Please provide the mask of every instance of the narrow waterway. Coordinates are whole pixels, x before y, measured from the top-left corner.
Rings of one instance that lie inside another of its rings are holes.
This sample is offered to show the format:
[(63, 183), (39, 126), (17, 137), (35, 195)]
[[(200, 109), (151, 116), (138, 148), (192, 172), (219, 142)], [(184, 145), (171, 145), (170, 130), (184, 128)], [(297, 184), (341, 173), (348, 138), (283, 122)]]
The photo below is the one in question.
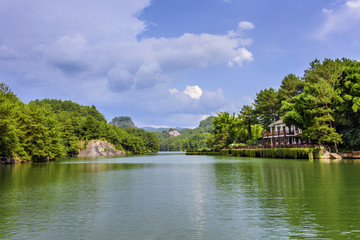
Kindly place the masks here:
[(64, 159), (49, 163), (8, 166), (0, 166), (0, 239), (181, 239), (323, 239), (360, 239), (360, 161), (325, 162), (321, 161), (240, 158), (232, 157), (200, 156), (187, 156), (183, 154), (158, 154), (142, 156), (115, 158), (83, 159)]

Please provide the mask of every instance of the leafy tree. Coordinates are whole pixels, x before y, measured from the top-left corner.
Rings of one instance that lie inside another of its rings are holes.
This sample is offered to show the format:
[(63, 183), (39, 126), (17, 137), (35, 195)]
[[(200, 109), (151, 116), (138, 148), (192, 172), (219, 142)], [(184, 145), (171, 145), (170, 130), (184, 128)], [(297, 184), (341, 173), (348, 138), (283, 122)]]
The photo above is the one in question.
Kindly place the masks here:
[(360, 62), (346, 59), (342, 59), (342, 73), (339, 78), (339, 82), (335, 87), (335, 89), (338, 94), (336, 100), (336, 110), (334, 113), (334, 117), (337, 124), (336, 125), (337, 132), (342, 135), (343, 143), (341, 147), (344, 149), (360, 149), (360, 114), (358, 113), (360, 108)]
[(11, 161), (16, 155), (16, 151), (19, 147), (18, 131), (16, 117), (16, 112), (17, 106), (20, 101), (16, 96), (5, 83), (0, 83), (0, 158), (7, 158), (7, 161)]
[(61, 144), (60, 133), (58, 129), (57, 123), (54, 116), (48, 108), (44, 105), (41, 107), (31, 103), (23, 106), (23, 111), (19, 113), (18, 117), (19, 131), (20, 129), (19, 137), (22, 147), (24, 151), (19, 157), (25, 160), (42, 161), (48, 160), (52, 160), (62, 155), (63, 149)]
[(244, 105), (242, 108), (238, 117), (240, 119), (241, 123), (247, 126), (248, 134), (248, 139), (252, 139), (252, 136), (251, 125), (256, 123), (256, 116), (255, 116), (253, 107), (249, 105)]
[[(293, 103), (284, 102), (283, 109), (286, 113), (283, 118), (287, 125), (294, 124), (303, 130), (303, 137), (308, 138), (319, 144), (328, 144), (333, 143), (336, 152), (338, 151), (337, 144), (342, 141), (340, 134), (336, 132), (334, 114), (335, 109), (333, 104), (338, 95), (334, 87), (338, 82), (337, 78), (339, 75), (338, 71), (339, 67), (334, 66), (334, 61), (325, 60), (323, 64), (317, 61), (310, 64), (311, 68), (307, 70), (305, 75), (306, 85), (304, 89), (304, 92), (292, 99)], [(332, 73), (328, 72), (330, 68)]]
[(234, 143), (238, 136), (239, 130), (239, 119), (235, 117), (235, 113), (231, 114), (227, 112), (219, 112), (218, 115), (213, 118), (213, 123), (214, 129), (213, 131), (214, 137), (209, 140), (209, 144), (210, 144), (212, 148), (219, 149), (223, 147), (228, 146), (233, 143)]
[(323, 79), (327, 82), (333, 87), (338, 84), (339, 78), (342, 72), (342, 64), (341, 60), (337, 59), (336, 60), (326, 59), (325, 58), (323, 62), (317, 59), (310, 63), (310, 68), (306, 70), (305, 71), (304, 78), (307, 83), (312, 84), (319, 82), (319, 80)]
[(289, 74), (284, 77), (284, 78), (281, 83), (280, 89), (278, 91), (279, 97), (279, 101), (281, 102), (283, 101), (292, 102), (292, 98), (302, 93), (303, 89), (305, 85), (305, 81), (301, 80), (300, 78), (293, 74)]
[(278, 92), (272, 88), (268, 88), (270, 89), (266, 89), (259, 91), (261, 92), (256, 95), (256, 97), (254, 101), (255, 113), (258, 120), (265, 128), (272, 123), (278, 120), (279, 120), (280, 111), (281, 105), (281, 103), (279, 99)]

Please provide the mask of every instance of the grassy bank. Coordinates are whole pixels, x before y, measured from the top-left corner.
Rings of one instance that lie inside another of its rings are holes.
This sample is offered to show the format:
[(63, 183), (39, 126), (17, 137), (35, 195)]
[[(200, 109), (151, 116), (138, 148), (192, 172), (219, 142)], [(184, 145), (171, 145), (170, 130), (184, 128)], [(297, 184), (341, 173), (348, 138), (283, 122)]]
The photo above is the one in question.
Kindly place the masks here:
[(318, 148), (275, 148), (271, 149), (232, 149), (231, 152), (232, 156), (247, 157), (273, 158), (278, 158), (301, 159), (319, 159), (321, 158), (320, 149)]
[(321, 150), (318, 148), (274, 148), (272, 149), (233, 149), (231, 150), (227, 149), (223, 149), (218, 152), (187, 152), (186, 155), (212, 155), (229, 156), (248, 157), (271, 158), (277, 158), (300, 159), (321, 159)]
[(219, 152), (211, 151), (188, 151), (187, 150), (186, 155), (219, 155)]

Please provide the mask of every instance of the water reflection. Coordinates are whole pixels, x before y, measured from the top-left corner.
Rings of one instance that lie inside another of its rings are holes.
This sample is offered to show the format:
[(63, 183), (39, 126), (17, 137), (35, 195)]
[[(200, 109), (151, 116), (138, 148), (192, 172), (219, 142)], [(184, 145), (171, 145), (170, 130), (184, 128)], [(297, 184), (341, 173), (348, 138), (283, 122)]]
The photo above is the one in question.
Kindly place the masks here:
[[(144, 164), (98, 164), (89, 162), (73, 164), (64, 164), (60, 162), (54, 163), (46, 163), (0, 166), (0, 199), (2, 204), (0, 206), (0, 238), (9, 238), (12, 234), (15, 239), (50, 239), (51, 235), (63, 238), (75, 230), (74, 225), (80, 226), (101, 213), (101, 205), (105, 202), (103, 198), (105, 189), (115, 183), (109, 182), (108, 178), (113, 170), (130, 170), (144, 167)], [(124, 173), (115, 184), (120, 184), (131, 181), (131, 175)], [(56, 228), (51, 229), (52, 234), (50, 234), (49, 223), (56, 224)], [(85, 215), (73, 213), (86, 213)], [(19, 225), (22, 229), (19, 233)]]
[(315, 237), (319, 238), (342, 239), (344, 233), (348, 237), (359, 237), (360, 221), (358, 204), (360, 200), (360, 189), (357, 185), (360, 179), (359, 166), (347, 161), (325, 163), (320, 161), (268, 160), (258, 160), (248, 161), (244, 160), (237, 162), (215, 164), (215, 172), (218, 180), (216, 186), (219, 192), (220, 204), (226, 204), (228, 211), (223, 212), (224, 208), (219, 207), (221, 216), (229, 218), (242, 215), (232, 211), (238, 205), (246, 221), (252, 221), (257, 224), (252, 229), (260, 232), (257, 238), (266, 238), (270, 236), (298, 238), (310, 238)]
[(326, 239), (352, 239), (360, 236), (360, 216), (359, 212), (360, 190), (358, 186), (360, 178), (360, 161), (345, 161), (335, 162), (213, 157), (160, 154), (156, 155), (115, 159), (66, 159), (46, 164), (30, 164), (10, 166), (0, 166), (0, 238), (9, 239), (120, 239), (282, 239), (304, 239), (309, 238)]

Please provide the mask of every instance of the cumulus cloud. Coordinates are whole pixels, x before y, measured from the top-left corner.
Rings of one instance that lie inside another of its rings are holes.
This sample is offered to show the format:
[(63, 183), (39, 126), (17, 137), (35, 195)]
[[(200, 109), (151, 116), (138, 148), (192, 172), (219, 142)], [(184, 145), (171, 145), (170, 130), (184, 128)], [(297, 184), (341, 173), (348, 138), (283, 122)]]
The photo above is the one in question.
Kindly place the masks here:
[(255, 28), (254, 24), (250, 22), (246, 21), (243, 21), (238, 23), (238, 28), (241, 30), (250, 30)]
[[(35, 1), (30, 3), (26, 0), (12, 1), (0, 0), (0, 5), (3, 3), (0, 9), (0, 26), (2, 30), (0, 34), (1, 44), (0, 55), (10, 58), (14, 54), (9, 49), (16, 49), (22, 51), (25, 58), (34, 64), (47, 65), (69, 77), (74, 77), (79, 82), (79, 74), (85, 79), (95, 79), (101, 77), (106, 77), (108, 81), (107, 86), (113, 91), (123, 92), (133, 88), (141, 90), (153, 87), (170, 79), (169, 74), (195, 68), (206, 68), (217, 64), (226, 63), (230, 66), (240, 66), (245, 62), (253, 61), (253, 54), (246, 48), (252, 43), (252, 39), (241, 37), (240, 31), (254, 29), (254, 24), (245, 21), (238, 24), (238, 28), (232, 31), (235, 34), (199, 34), (185, 33), (181, 36), (169, 38), (137, 38), (146, 28), (146, 23), (138, 18), (139, 13), (150, 4), (150, 0), (136, 0), (132, 1), (120, 0), (106, 0), (102, 3), (80, 0), (76, 2), (69, 0), (51, 2), (44, 0)], [(82, 12), (85, 4), (87, 12)]]
[(320, 40), (326, 39), (330, 34), (334, 34), (348, 31), (352, 29), (357, 30), (360, 23), (360, 0), (347, 0), (343, 5), (336, 9), (326, 9), (326, 8), (321, 11), (325, 14), (325, 20), (324, 22), (314, 36)]
[[(158, 114), (166, 113), (167, 114), (178, 114), (182, 113), (187, 114), (207, 114), (218, 111), (221, 108), (228, 104), (223, 95), (223, 90), (220, 88), (215, 91), (202, 90), (199, 86), (187, 86), (184, 91), (180, 91), (176, 88), (168, 89), (168, 91), (164, 91), (160, 88), (147, 92), (146, 94), (152, 95), (152, 101), (147, 103), (143, 103), (148, 111), (155, 112)], [(154, 94), (155, 91), (158, 94)]]
[(106, 0), (102, 1), (70, 0), (38, 0), (34, 1), (20, 0), (14, 1), (0, 0), (0, 77), (9, 76), (21, 86), (25, 83), (29, 92), (36, 86), (36, 93), (47, 93), (46, 97), (65, 97), (84, 103), (90, 99), (103, 103), (121, 103), (130, 109), (135, 109), (139, 112), (146, 111), (159, 114), (169, 114), (204, 115), (218, 110), (227, 104), (221, 89), (213, 92), (202, 89), (198, 86), (188, 86), (180, 91), (172, 87), (173, 77), (178, 73), (192, 69), (203, 69), (220, 64), (227, 64), (233, 67), (240, 67), (245, 63), (253, 61), (254, 57), (248, 47), (252, 44), (252, 39), (245, 36), (244, 32), (255, 28), (251, 22), (240, 22), (235, 30), (220, 34), (200, 33), (202, 34), (186, 33), (173, 37), (158, 37), (140, 38), (141, 34), (146, 30), (147, 23), (138, 17), (141, 12), (151, 4), (151, 0)]
[(116, 60), (127, 66), (128, 69), (133, 69), (130, 72), (136, 80), (135, 87), (140, 89), (153, 87), (160, 82), (166, 81), (168, 74), (194, 68), (205, 68), (217, 64), (226, 63), (230, 66), (240, 66), (245, 62), (249, 62), (253, 61), (253, 54), (243, 46), (251, 45), (251, 39), (244, 39), (236, 35), (231, 36), (227, 34), (222, 35), (206, 34), (196, 34), (186, 33), (181, 36), (176, 38), (147, 38), (123, 47), (116, 46), (112, 52), (120, 54), (126, 52), (127, 58), (115, 57)]
[(203, 92), (201, 88), (198, 86), (186, 86), (186, 89), (182, 92), (185, 94), (189, 96), (194, 99), (200, 99), (200, 96), (201, 98)]

